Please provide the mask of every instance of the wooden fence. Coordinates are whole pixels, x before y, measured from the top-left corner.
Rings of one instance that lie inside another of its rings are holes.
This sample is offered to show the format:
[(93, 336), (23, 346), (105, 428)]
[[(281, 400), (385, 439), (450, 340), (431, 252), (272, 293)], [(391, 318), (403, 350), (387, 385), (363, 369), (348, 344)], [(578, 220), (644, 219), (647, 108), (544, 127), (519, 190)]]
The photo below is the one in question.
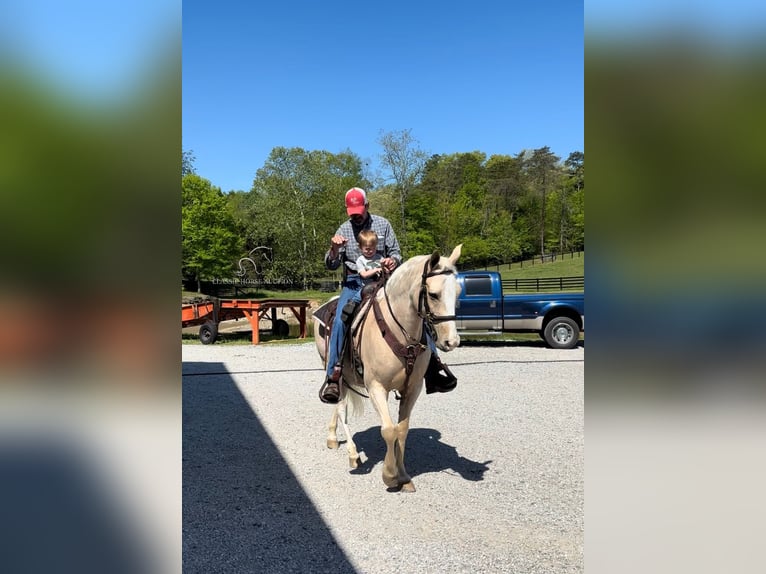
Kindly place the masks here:
[(503, 291), (536, 291), (559, 290), (573, 290), (577, 289), (584, 290), (584, 276), (575, 276), (573, 277), (535, 278), (503, 279), (502, 282)]

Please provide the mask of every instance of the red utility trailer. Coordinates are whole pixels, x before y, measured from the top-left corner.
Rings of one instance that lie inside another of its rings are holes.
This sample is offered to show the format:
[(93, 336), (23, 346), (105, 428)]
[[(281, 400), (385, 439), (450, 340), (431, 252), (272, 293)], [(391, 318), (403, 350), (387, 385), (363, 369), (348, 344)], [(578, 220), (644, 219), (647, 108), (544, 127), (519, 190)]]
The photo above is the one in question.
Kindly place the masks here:
[(182, 327), (200, 325), (199, 338), (203, 344), (209, 344), (214, 342), (218, 334), (218, 324), (222, 321), (244, 317), (248, 319), (252, 328), (252, 342), (255, 346), (260, 343), (259, 322), (263, 319), (270, 319), (272, 326), (272, 334), (284, 336), (289, 335), (289, 325), (285, 320), (277, 318), (277, 309), (286, 308), (290, 310), (298, 321), (300, 329), (299, 338), (306, 338), (306, 310), (310, 304), (308, 300), (270, 298), (266, 299), (249, 299), (245, 300), (231, 299), (208, 298), (182, 303), (181, 316)]

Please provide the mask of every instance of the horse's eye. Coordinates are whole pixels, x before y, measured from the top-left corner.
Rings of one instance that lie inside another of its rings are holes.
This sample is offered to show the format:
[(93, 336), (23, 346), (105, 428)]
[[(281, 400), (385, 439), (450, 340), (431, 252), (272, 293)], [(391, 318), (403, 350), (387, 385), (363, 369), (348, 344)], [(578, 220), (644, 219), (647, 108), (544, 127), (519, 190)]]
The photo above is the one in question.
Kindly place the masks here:
[(429, 298), (430, 298), (436, 301), (437, 301), (440, 299), (440, 295), (438, 293), (434, 293), (428, 292)]

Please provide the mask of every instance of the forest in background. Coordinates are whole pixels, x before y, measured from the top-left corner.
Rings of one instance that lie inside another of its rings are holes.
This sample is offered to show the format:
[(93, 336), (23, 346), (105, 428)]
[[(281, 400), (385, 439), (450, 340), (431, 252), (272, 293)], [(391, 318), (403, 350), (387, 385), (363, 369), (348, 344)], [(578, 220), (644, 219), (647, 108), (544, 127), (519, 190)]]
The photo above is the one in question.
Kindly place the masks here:
[(186, 281), (225, 281), (237, 278), (307, 287), (327, 274), (322, 261), (331, 236), (346, 218), (343, 196), (346, 190), (355, 186), (367, 189), (371, 212), (389, 218), (400, 242), (404, 258), (434, 251), (449, 253), (456, 244), (464, 244), (460, 263), (463, 268), (505, 263), (527, 258), (584, 249), (584, 154), (577, 150), (562, 160), (546, 147), (522, 151), (515, 155), (487, 155), (481, 151), (428, 155), (420, 149), (410, 130), (382, 133), (379, 139), (381, 173), (370, 175), (361, 157), (349, 150), (334, 154), (326, 151), (275, 147), (255, 176), (251, 190), (225, 193), (195, 171), (193, 150), (182, 152), (182, 278)]

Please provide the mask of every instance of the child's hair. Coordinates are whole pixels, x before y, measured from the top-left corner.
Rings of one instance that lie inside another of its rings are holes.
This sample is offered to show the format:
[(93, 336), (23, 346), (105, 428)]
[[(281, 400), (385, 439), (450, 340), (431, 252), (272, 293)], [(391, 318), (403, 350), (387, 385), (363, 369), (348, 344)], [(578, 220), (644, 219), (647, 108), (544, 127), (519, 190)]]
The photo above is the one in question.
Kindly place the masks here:
[(358, 242), (360, 246), (369, 245), (376, 245), (378, 240), (376, 232), (371, 229), (366, 229), (361, 231), (358, 235)]

